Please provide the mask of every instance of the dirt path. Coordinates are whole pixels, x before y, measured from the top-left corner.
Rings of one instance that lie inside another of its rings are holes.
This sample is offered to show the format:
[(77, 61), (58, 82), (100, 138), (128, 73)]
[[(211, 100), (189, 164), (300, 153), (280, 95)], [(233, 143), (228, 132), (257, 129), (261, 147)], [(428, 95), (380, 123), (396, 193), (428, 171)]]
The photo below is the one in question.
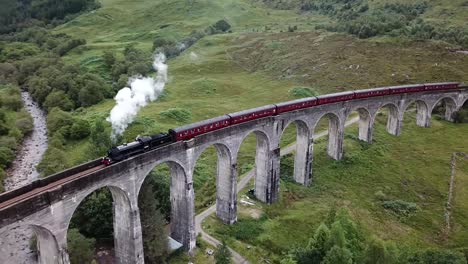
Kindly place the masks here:
[[(213, 246), (217, 246), (222, 243), (211, 236), (203, 230), (201, 224), (204, 219), (216, 211), (216, 203), (210, 207), (196, 216), (195, 221), (196, 234), (198, 235), (200, 233), (202, 238), (207, 242)], [(249, 182), (255, 175), (254, 170), (250, 170), (237, 184), (237, 192), (239, 193)], [(232, 258), (235, 264), (244, 264), (249, 263), (248, 260), (241, 256), (240, 254), (229, 248), (232, 254)], [(281, 149), (280, 155), (283, 156), (293, 152), (297, 145), (293, 144)], [(315, 140), (328, 135), (328, 131), (323, 131), (313, 136), (314, 141)], [(346, 122), (345, 126), (348, 126), (358, 122), (360, 117), (355, 117)]]
[(35, 167), (41, 160), (43, 155), (48, 146), (47, 141), (46, 115), (32, 99), (28, 92), (22, 90), (21, 95), (25, 108), (29, 112), (33, 119), (33, 132), (25, 138), (22, 145), (17, 153), (16, 158), (13, 162), (11, 168), (7, 170), (7, 177), (4, 182), (5, 188), (8, 191), (25, 185), (38, 178), (39, 175)]

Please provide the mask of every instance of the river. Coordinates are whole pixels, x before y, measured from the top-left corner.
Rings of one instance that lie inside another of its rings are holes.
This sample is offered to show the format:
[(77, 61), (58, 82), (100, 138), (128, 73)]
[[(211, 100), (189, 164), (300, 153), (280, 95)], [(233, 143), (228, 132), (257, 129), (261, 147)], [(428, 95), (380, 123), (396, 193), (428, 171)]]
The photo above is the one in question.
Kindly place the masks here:
[[(7, 171), (7, 177), (4, 182), (6, 191), (21, 187), (29, 183), (38, 178), (39, 174), (35, 167), (41, 160), (47, 148), (48, 144), (46, 122), (46, 115), (33, 100), (27, 91), (22, 91), (21, 95), (25, 109), (29, 112), (33, 119), (33, 130), (31, 134), (25, 137), (21, 146), (17, 152), (16, 158), (11, 166)], [(20, 221), (17, 226), (0, 235), (0, 263), (9, 263), (24, 264), (37, 263), (36, 254), (31, 250), (29, 244), (34, 231), (30, 227), (22, 225)]]
[(34, 126), (32, 133), (24, 138), (23, 142), (17, 153), (16, 158), (13, 162), (11, 167), (7, 171), (7, 176), (4, 182), (5, 189), (8, 191), (22, 186), (27, 184), (38, 178), (39, 174), (35, 167), (41, 160), (48, 146), (46, 122), (46, 115), (32, 99), (28, 92), (22, 90), (21, 95), (25, 109), (29, 112), (33, 119)]

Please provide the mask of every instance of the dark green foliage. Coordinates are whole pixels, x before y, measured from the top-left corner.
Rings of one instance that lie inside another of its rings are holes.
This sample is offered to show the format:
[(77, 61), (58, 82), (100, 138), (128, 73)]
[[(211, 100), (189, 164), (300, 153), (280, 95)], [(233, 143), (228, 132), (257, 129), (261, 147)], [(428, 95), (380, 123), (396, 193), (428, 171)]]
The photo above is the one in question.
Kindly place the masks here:
[(219, 32), (227, 32), (231, 27), (231, 25), (224, 19), (217, 21), (213, 26), (213, 28), (217, 30)]
[(147, 184), (151, 185), (154, 197), (158, 202), (158, 208), (166, 219), (166, 220), (170, 220), (171, 205), (170, 196), (170, 179), (169, 172), (164, 170), (157, 169), (152, 171), (146, 180)]
[(369, 264), (376, 263), (389, 264), (393, 263), (397, 263), (397, 256), (393, 255), (394, 252), (391, 251), (387, 249), (387, 246), (385, 242), (377, 238), (372, 238), (370, 242), (369, 242), (365, 251), (363, 263)]
[(22, 135), (26, 135), (32, 132), (33, 130), (33, 121), (31, 116), (26, 112), (20, 112), (15, 122), (15, 126), (21, 131)]
[[(337, 246), (333, 246), (328, 252), (323, 261), (324, 264), (352, 264), (353, 262), (352, 256), (351, 252), (347, 249), (342, 247)], [(375, 262), (378, 263), (380, 262)]]
[(13, 160), (14, 158), (14, 151), (9, 148), (2, 146), (0, 146), (0, 168), (4, 168), (3, 169), (9, 166)]
[(91, 127), (91, 138), (90, 136), (91, 147), (90, 151), (96, 155), (104, 155), (109, 148), (110, 148), (112, 144), (109, 136), (110, 134), (110, 127), (101, 120), (96, 120), (94, 124)]
[(460, 110), (454, 114), (454, 122), (457, 123), (468, 123), (468, 109), (462, 109)]
[(73, 118), (71, 114), (67, 112), (63, 111), (58, 108), (53, 108), (49, 113), (47, 117), (47, 128), (51, 136), (54, 136), (55, 133), (61, 133), (63, 136), (68, 137), (70, 130), (70, 129), (73, 124)]
[(33, 23), (37, 20), (47, 23), (57, 24), (57, 21), (64, 20), (68, 20), (67, 16), (87, 10), (94, 9), (100, 7), (99, 3), (94, 0), (64, 0), (60, 1), (48, 0), (1, 0), (0, 4), (2, 8), (0, 11), (0, 34), (11, 32), (29, 24)]
[(319, 94), (314, 90), (310, 88), (306, 87), (294, 87), (288, 91), (290, 97), (297, 98), (302, 98), (316, 96)]
[(70, 138), (73, 139), (81, 139), (85, 138), (90, 135), (90, 126), (88, 121), (81, 119), (75, 119), (74, 123), (73, 124), (70, 129)]
[(171, 108), (161, 112), (159, 114), (161, 117), (173, 119), (178, 122), (187, 122), (191, 120), (191, 112), (185, 109), (179, 108)]
[(216, 264), (230, 264), (231, 262), (231, 253), (228, 248), (225, 242), (226, 241), (222, 241), (222, 244), (218, 245), (217, 250), (215, 253), (215, 258)]
[(438, 249), (430, 249), (423, 251), (419, 252), (414, 256), (409, 259), (409, 263), (422, 264), (466, 264), (467, 261), (463, 253), (458, 251), (454, 251)]
[(262, 219), (239, 219), (237, 223), (229, 226), (228, 230), (228, 234), (221, 234), (223, 235), (227, 235), (231, 237), (234, 237), (239, 240), (249, 243), (254, 243), (257, 238), (263, 231), (263, 224), (266, 219), (260, 218)]
[(0, 98), (0, 107), (4, 108), (7, 110), (16, 111), (16, 112), (20, 110), (23, 106), (23, 104), (20, 96), (20, 92), (19, 88), (12, 86), (4, 86), (6, 87)]
[(152, 184), (144, 183), (139, 195), (139, 204), (141, 221), (143, 236), (143, 242), (145, 259), (145, 263), (164, 263), (168, 255), (168, 242), (167, 235), (164, 228), (165, 224), (166, 224), (164, 216), (158, 207), (158, 202), (155, 198)]
[(88, 264), (92, 263), (94, 254), (95, 243), (95, 239), (87, 238), (81, 234), (77, 229), (72, 228), (68, 230), (67, 242), (68, 246), (68, 252), (70, 259), (70, 263), (75, 264)]
[(49, 146), (41, 162), (37, 165), (37, 169), (43, 176), (47, 176), (64, 170), (69, 168), (70, 166), (66, 158), (66, 153), (61, 149), (54, 146)]
[(384, 208), (390, 210), (399, 215), (406, 216), (407, 216), (418, 211), (418, 209), (419, 209), (415, 203), (408, 202), (400, 200), (389, 200), (383, 202), (382, 205)]
[(289, 154), (282, 157), (281, 158), (280, 166), (281, 178), (282, 179), (289, 182), (295, 182), (294, 177), (294, 154)]
[(60, 110), (68, 111), (73, 110), (74, 106), (73, 102), (67, 97), (64, 91), (58, 90), (54, 90), (56, 91), (51, 92), (46, 98), (43, 105), (45, 109), (49, 111), (53, 108), (56, 107), (62, 109)]
[(98, 241), (103, 242), (113, 242), (113, 202), (111, 192), (107, 189), (100, 189), (90, 194), (84, 199), (75, 212), (71, 221), (70, 226), (79, 230), (79, 232), (83, 234), (87, 237), (94, 238)]
[(107, 67), (111, 68), (115, 62), (116, 60), (115, 54), (113, 52), (109, 51), (104, 51), (103, 55), (102, 56), (103, 60)]

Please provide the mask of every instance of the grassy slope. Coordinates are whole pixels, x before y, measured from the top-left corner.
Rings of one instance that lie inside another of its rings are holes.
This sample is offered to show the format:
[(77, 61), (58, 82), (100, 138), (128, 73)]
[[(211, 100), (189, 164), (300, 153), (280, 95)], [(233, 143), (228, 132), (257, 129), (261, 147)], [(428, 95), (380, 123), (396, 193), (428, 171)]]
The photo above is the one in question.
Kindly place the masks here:
[[(258, 225), (265, 230), (252, 244), (254, 248), (246, 251), (246, 244), (230, 238), (228, 242), (242, 253), (248, 255), (251, 261), (256, 262), (262, 257), (272, 257), (286, 251), (295, 245), (305, 245), (320, 222), (324, 220), (329, 210), (335, 206), (348, 208), (355, 219), (371, 234), (375, 234), (386, 240), (393, 240), (401, 244), (424, 248), (432, 246), (451, 248), (465, 246), (468, 235), (468, 229), (463, 228), (466, 224), (466, 207), (462, 201), (467, 193), (463, 186), (466, 181), (467, 161), (459, 162), (453, 219), (455, 227), (448, 241), (443, 241), (440, 236), (444, 223), (444, 207), (447, 200), (451, 153), (457, 151), (467, 151), (468, 142), (457, 140), (466, 134), (468, 125), (459, 125), (433, 120), (432, 129), (417, 128), (414, 116), (406, 116), (402, 137), (390, 136), (385, 130), (384, 119), (380, 117), (376, 128), (374, 145), (367, 145), (356, 140), (357, 127), (346, 129), (345, 153), (346, 157), (343, 161), (334, 161), (327, 157), (325, 140), (321, 140), (315, 148), (314, 159), (314, 185), (308, 189), (292, 183), (281, 181), (281, 202), (271, 206), (257, 205), (257, 211), (266, 213), (269, 219)], [(380, 202), (374, 194), (379, 190), (384, 192), (389, 200), (399, 199), (415, 203), (422, 209), (414, 215), (401, 218), (382, 207)], [(221, 238), (228, 228), (213, 217), (204, 224), (216, 237)], [(251, 207), (240, 206), (240, 219), (249, 219), (252, 211)]]

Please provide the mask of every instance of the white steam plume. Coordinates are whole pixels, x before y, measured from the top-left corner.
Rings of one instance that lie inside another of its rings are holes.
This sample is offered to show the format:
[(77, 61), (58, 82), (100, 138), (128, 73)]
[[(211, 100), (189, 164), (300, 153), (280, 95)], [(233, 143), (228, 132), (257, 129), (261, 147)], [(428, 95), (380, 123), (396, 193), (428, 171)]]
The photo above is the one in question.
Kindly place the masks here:
[(156, 78), (136, 76), (130, 78), (128, 83), (129, 87), (122, 88), (115, 97), (116, 104), (110, 113), (110, 115), (106, 120), (112, 124), (112, 133), (111, 138), (114, 140), (123, 133), (130, 123), (132, 123), (139, 110), (150, 102), (156, 100), (162, 92), (167, 81), (167, 73), (168, 67), (165, 63), (166, 59), (165, 55), (161, 53), (158, 53), (154, 55), (153, 67), (157, 72)]

